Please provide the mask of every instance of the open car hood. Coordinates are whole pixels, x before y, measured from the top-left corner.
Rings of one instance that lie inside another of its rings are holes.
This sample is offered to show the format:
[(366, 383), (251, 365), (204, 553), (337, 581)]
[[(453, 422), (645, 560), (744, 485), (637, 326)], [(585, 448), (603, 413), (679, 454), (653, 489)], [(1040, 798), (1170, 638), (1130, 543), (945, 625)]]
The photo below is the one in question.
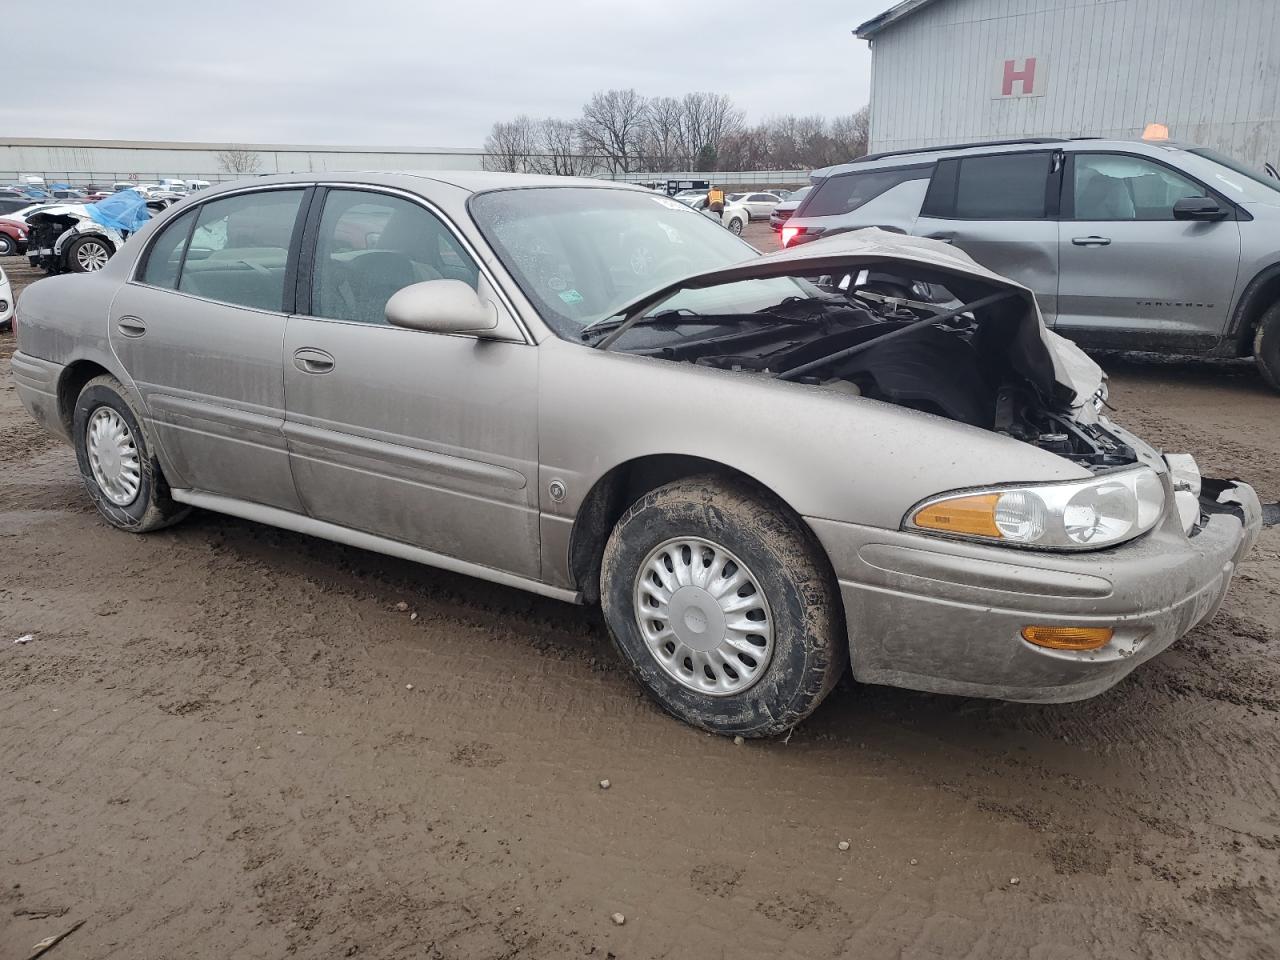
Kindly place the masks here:
[(957, 296), (968, 300), (1003, 289), (1018, 292), (1026, 308), (1010, 344), (1010, 357), (1015, 367), (1045, 399), (1061, 398), (1079, 420), (1090, 423), (1097, 418), (1093, 399), (1103, 387), (1102, 369), (1072, 342), (1047, 329), (1031, 290), (980, 265), (961, 250), (937, 241), (870, 228), (841, 234), (750, 259), (732, 266), (689, 276), (662, 286), (616, 313), (629, 318), (647, 311), (682, 289), (698, 289), (745, 280), (774, 278), (783, 276), (857, 272), (907, 262), (915, 265), (913, 272), (919, 279), (944, 285)]

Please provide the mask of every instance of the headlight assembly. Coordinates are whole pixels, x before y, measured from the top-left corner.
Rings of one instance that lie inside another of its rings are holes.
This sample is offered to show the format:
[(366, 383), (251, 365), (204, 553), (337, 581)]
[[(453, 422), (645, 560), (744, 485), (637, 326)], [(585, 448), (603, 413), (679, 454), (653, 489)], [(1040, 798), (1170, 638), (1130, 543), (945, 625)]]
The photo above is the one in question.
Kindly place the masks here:
[(927, 500), (910, 511), (903, 521), (903, 528), (976, 541), (1048, 550), (1093, 550), (1128, 541), (1152, 529), (1163, 516), (1166, 501), (1164, 487), (1157, 473), (1145, 466), (1072, 482), (1004, 486), (944, 495)]

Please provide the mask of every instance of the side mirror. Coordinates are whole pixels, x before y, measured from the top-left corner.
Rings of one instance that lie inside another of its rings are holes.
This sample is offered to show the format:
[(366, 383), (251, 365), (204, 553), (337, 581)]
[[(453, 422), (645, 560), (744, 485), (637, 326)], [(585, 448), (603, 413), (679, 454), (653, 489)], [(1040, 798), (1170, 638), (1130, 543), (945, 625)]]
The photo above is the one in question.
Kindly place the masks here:
[(1224, 219), (1228, 216), (1228, 211), (1222, 208), (1215, 199), (1208, 197), (1189, 197), (1176, 201), (1173, 208), (1174, 220), (1207, 221), (1212, 221)]
[(392, 325), (442, 334), (475, 333), (496, 329), (498, 322), (497, 310), (493, 305), (483, 301), (472, 287), (462, 281), (451, 279), (438, 279), (412, 284), (396, 292), (387, 302), (385, 309), (386, 320)]

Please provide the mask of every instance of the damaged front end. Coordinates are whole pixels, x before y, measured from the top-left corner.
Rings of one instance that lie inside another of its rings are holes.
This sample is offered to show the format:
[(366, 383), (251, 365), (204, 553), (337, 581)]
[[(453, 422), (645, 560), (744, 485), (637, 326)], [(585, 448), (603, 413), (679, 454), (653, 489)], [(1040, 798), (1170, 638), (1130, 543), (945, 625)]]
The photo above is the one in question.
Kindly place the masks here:
[(1215, 513), (1230, 512), (1241, 521), (1251, 542), (1260, 525), (1256, 499), (1241, 505), (1233, 482), (1203, 480), (1191, 456), (1163, 454), (1104, 416), (1107, 395), (1104, 373), (1077, 345), (1047, 329), (1030, 290), (979, 266), (963, 252), (937, 242), (870, 229), (834, 237), (672, 283), (642, 298), (622, 313), (587, 327), (583, 337), (597, 347), (778, 379), (909, 408), (1001, 434), (1070, 461), (1098, 476), (1144, 465), (1159, 475), (1185, 535), (1194, 537)]
[[(1094, 469), (1124, 466), (1139, 460), (1132, 439), (1109, 427), (1100, 414), (1106, 395), (1102, 370), (1075, 345), (1045, 328), (1031, 291), (982, 268), (960, 251), (935, 242), (866, 229), (674, 283), (643, 298), (618, 317), (594, 326), (603, 334), (598, 347), (778, 378), (904, 406), (1003, 434)], [(684, 334), (677, 339), (660, 333), (679, 328)]]
[(32, 266), (41, 268), (52, 274), (68, 271), (87, 272), (97, 271), (150, 216), (145, 200), (133, 191), (124, 191), (98, 204), (76, 205), (70, 204), (46, 208), (28, 217), (29, 239), (27, 255)]
[(60, 273), (74, 268), (67, 255), (73, 243), (82, 236), (90, 236), (98, 238), (110, 247), (109, 252), (113, 253), (124, 243), (124, 237), (117, 231), (101, 225), (70, 207), (63, 207), (42, 211), (28, 217), (29, 235), (27, 255), (30, 264), (52, 274)]

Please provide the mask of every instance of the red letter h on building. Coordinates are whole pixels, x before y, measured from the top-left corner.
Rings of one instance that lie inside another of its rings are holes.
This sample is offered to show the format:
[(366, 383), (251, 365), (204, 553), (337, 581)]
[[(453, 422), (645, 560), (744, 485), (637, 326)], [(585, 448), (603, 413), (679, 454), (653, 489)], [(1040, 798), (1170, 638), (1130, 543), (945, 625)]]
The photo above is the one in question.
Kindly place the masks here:
[(1014, 83), (1020, 81), (1022, 85), (1021, 95), (1025, 96), (1030, 95), (1034, 92), (1035, 83), (1036, 57), (1027, 57), (1023, 62), (1022, 70), (1015, 69), (1017, 61), (1010, 59), (1004, 61), (1004, 68), (1002, 90), (1002, 96), (1013, 96)]

